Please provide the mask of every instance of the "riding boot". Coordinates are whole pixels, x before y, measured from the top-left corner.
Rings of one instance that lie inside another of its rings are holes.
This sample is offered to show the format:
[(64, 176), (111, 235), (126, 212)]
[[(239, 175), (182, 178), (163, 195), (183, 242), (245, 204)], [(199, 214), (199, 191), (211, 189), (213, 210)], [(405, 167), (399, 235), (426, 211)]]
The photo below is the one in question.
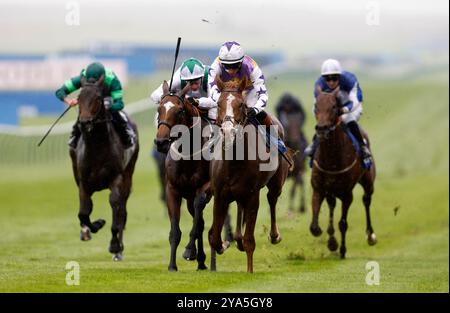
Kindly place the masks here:
[(127, 118), (125, 114), (119, 111), (111, 111), (112, 118), (113, 124), (115, 128), (118, 133), (121, 140), (124, 145), (124, 148), (127, 149), (133, 146), (135, 142), (135, 133), (131, 126), (128, 122)]
[(287, 148), (285, 144), (281, 138), (276, 133), (276, 137), (271, 137), (270, 132), (270, 126), (274, 125), (272, 120), (269, 114), (268, 114), (264, 111), (262, 111), (256, 115), (256, 118), (260, 124), (265, 126), (266, 128), (266, 134), (268, 143), (272, 142), (271, 138), (276, 139), (277, 141), (278, 151), (286, 156)]
[(352, 121), (346, 124), (346, 125), (349, 129), (353, 136), (354, 136), (358, 143), (361, 148), (361, 154), (363, 161), (365, 164), (369, 164), (372, 162), (371, 153), (366, 143), (363, 138), (359, 127), (356, 121)]
[(73, 126), (71, 134), (69, 139), (68, 144), (71, 148), (76, 149), (78, 140), (81, 134), (81, 132), (79, 128), (78, 122), (76, 122)]

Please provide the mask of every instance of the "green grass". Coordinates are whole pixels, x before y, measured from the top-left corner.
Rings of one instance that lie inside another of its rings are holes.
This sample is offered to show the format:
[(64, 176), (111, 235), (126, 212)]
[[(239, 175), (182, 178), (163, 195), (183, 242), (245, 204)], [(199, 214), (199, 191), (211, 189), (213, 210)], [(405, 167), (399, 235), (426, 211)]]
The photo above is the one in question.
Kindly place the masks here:
[[(113, 263), (107, 249), (110, 238), (111, 212), (107, 200), (107, 191), (94, 195), (93, 218), (105, 217), (108, 225), (88, 242), (80, 242), (77, 215), (78, 199), (68, 156), (62, 161), (50, 163), (0, 165), (0, 247), (0, 292), (290, 292), (449, 292), (449, 262), (448, 107), (448, 80), (439, 82), (426, 78), (413, 81), (370, 81), (366, 78), (363, 82), (366, 99), (362, 123), (370, 134), (378, 171), (372, 212), (373, 226), (380, 242), (371, 248), (365, 241), (365, 219), (360, 186), (355, 189), (355, 199), (349, 213), (349, 229), (347, 239), (347, 259), (343, 260), (326, 249), (326, 233), (315, 239), (308, 231), (311, 213), (290, 217), (287, 212), (287, 192), (282, 194), (279, 204), (278, 223), (284, 241), (274, 247), (267, 240), (267, 231), (270, 225), (269, 211), (264, 189), (256, 229), (255, 274), (246, 274), (246, 256), (233, 246), (218, 258), (218, 272), (196, 272), (196, 262), (185, 262), (181, 257), (192, 222), (185, 208), (182, 212), (182, 240), (178, 250), (178, 273), (168, 273), (169, 247), (168, 239), (169, 223), (164, 204), (159, 201), (159, 186), (153, 161), (149, 156), (154, 131), (150, 112), (138, 117), (142, 148), (134, 179), (133, 193), (128, 204), (128, 222), (125, 234), (125, 261)], [(284, 90), (292, 90), (306, 100), (306, 111), (310, 112), (311, 87), (314, 78), (287, 74), (268, 81), (271, 99), (278, 99)], [(65, 281), (65, 264), (72, 260), (79, 262), (81, 269), (80, 286), (66, 286)], [(367, 286), (365, 265), (370, 259), (380, 263), (381, 281), (380, 286)], [(148, 95), (152, 80), (137, 82), (129, 91), (136, 100)], [(326, 229), (328, 209), (324, 205), (319, 219), (322, 228)], [(206, 231), (210, 228), (212, 207), (209, 203), (205, 212)], [(309, 114), (307, 126), (308, 137), (312, 135), (313, 121)], [(233, 204), (231, 211), (234, 219), (236, 210)], [(308, 183), (308, 204), (311, 190)], [(208, 261), (209, 249), (206, 243)]]

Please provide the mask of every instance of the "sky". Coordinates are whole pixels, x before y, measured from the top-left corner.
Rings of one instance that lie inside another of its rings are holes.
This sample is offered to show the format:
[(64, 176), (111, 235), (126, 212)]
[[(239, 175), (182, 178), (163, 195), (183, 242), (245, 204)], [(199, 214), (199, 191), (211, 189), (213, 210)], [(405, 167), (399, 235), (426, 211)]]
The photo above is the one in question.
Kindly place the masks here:
[[(247, 50), (282, 51), (289, 56), (307, 55), (323, 51), (363, 53), (403, 53), (413, 51), (425, 51), (433, 53), (448, 52), (449, 1), (445, 0), (420, 1), (416, 0), (343, 0), (339, 1), (325, 0), (271, 0), (229, 0), (225, 1), (199, 0), (184, 1), (96, 0), (65, 1), (59, 0), (0, 0), (0, 53), (49, 53), (72, 49), (79, 49), (100, 41), (174, 45), (178, 36), (183, 37), (183, 44), (191, 46), (218, 46), (228, 40), (239, 41)], [(73, 18), (73, 2), (79, 9), (79, 25), (67, 25), (68, 14)]]

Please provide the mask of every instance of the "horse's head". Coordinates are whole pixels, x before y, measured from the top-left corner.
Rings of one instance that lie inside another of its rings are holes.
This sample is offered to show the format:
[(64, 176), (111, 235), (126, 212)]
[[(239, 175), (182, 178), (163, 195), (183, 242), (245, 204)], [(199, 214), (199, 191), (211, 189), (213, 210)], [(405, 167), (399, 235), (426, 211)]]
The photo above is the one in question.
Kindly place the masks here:
[(224, 83), (219, 77), (216, 77), (216, 83), (221, 94), (218, 100), (218, 110), (217, 125), (221, 127), (221, 131), (225, 136), (227, 142), (232, 143), (238, 130), (238, 126), (244, 126), (246, 119), (246, 108), (243, 93), (247, 85), (247, 79), (244, 79), (238, 84), (232, 81)]
[(334, 131), (339, 121), (339, 112), (338, 101), (337, 96), (339, 92), (339, 87), (331, 92), (323, 92), (320, 87), (318, 87), (316, 100), (314, 112), (315, 112), (316, 124), (315, 128), (317, 136), (320, 138), (324, 137), (327, 138), (330, 132)]
[(101, 120), (105, 116), (106, 110), (104, 104), (104, 75), (98, 81), (94, 82), (88, 82), (84, 76), (83, 76), (81, 80), (81, 84), (82, 88), (78, 98), (79, 111), (79, 115), (78, 120), (80, 124), (83, 131), (92, 132), (94, 124)]
[(158, 108), (158, 128), (156, 137), (154, 141), (159, 152), (167, 153), (169, 149), (171, 139), (170, 132), (173, 126), (180, 124), (187, 124), (186, 112), (188, 107), (185, 102), (184, 97), (190, 88), (189, 83), (184, 89), (177, 93), (170, 93), (167, 81), (163, 81), (163, 95)]

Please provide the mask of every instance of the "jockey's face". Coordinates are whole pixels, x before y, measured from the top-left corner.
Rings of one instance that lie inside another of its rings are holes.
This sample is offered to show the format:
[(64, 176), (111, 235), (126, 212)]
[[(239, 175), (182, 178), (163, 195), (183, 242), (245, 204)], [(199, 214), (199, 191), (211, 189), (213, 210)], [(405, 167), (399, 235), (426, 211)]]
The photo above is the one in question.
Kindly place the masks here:
[(198, 79), (192, 80), (189, 81), (190, 88), (191, 86), (191, 91), (197, 92), (200, 88), (201, 82), (201, 78)]
[(326, 75), (324, 76), (326, 83), (329, 88), (333, 90), (337, 87), (339, 86), (340, 79), (340, 75), (336, 74), (332, 74), (334, 75)]
[(242, 63), (240, 61), (239, 63), (229, 64), (223, 64), (226, 72), (231, 76), (236, 75), (240, 68)]

